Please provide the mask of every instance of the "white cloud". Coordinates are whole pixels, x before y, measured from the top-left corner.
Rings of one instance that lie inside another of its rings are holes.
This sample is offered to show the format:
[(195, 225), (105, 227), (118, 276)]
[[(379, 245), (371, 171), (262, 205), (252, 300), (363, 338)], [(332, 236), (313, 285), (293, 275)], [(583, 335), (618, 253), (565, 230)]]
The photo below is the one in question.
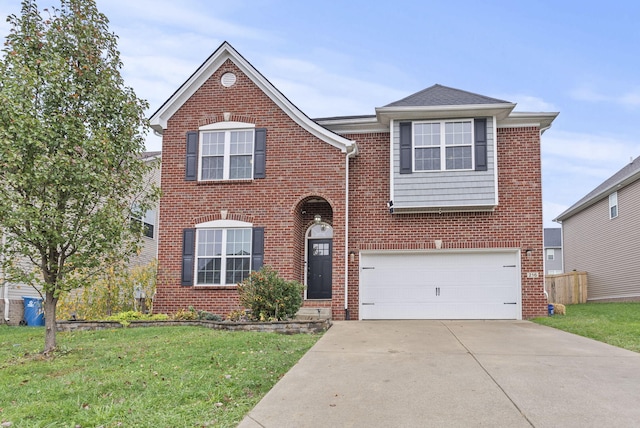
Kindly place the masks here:
[(542, 136), (542, 145), (543, 155), (556, 156), (561, 157), (567, 161), (573, 163), (593, 162), (595, 164), (602, 165), (617, 164), (621, 166), (631, 157), (635, 157), (640, 155), (640, 142), (630, 140), (613, 135), (602, 135), (556, 130)]
[(630, 89), (626, 91), (611, 94), (607, 95), (592, 88), (591, 85), (584, 85), (574, 89), (570, 92), (570, 96), (574, 99), (579, 101), (596, 102), (602, 102), (620, 105), (628, 107), (635, 107), (640, 106), (640, 89), (636, 88)]
[(560, 110), (556, 106), (538, 97), (524, 94), (512, 94), (498, 97), (518, 104), (516, 105), (514, 110), (524, 112), (551, 112)]
[(543, 202), (544, 222), (544, 228), (557, 227), (561, 226), (557, 223), (553, 222), (553, 218), (554, 219), (563, 212), (569, 207), (569, 205), (561, 204), (556, 203), (545, 199)]

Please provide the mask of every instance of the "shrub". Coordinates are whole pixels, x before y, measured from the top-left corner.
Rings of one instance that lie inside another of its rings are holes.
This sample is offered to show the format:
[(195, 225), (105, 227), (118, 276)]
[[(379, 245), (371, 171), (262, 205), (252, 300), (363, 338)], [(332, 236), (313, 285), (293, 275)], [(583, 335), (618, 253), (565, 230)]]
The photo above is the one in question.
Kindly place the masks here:
[(238, 284), (238, 290), (241, 304), (251, 310), (251, 316), (255, 319), (262, 321), (282, 320), (291, 317), (296, 314), (302, 303), (302, 294), (304, 286), (296, 281), (287, 281), (279, 277), (278, 272), (269, 266), (264, 266), (258, 272), (253, 272), (242, 283)]
[(172, 319), (177, 320), (197, 320), (198, 318), (198, 313), (192, 306), (187, 309), (181, 309), (176, 312), (172, 315)]
[(141, 312), (137, 311), (126, 311), (107, 317), (105, 321), (114, 321), (118, 322), (124, 326), (128, 326), (132, 321), (139, 320), (150, 321), (163, 320), (167, 320), (169, 317), (165, 314), (145, 314)]
[(172, 319), (177, 320), (201, 320), (222, 321), (222, 317), (218, 315), (202, 310), (196, 310), (192, 305), (187, 309), (181, 309), (172, 315)]
[[(99, 320), (111, 315), (129, 311), (136, 312), (152, 311), (152, 299), (155, 293), (157, 264), (155, 260), (144, 266), (129, 267), (121, 260), (108, 266), (90, 282), (84, 287), (61, 295), (57, 311), (58, 319)], [(137, 292), (145, 297), (140, 300), (136, 299)]]

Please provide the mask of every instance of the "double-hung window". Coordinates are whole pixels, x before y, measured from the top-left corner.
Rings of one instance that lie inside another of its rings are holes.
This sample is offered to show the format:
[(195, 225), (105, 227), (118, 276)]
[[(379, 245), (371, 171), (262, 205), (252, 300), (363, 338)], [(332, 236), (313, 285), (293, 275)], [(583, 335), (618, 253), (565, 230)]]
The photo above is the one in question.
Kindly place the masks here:
[(473, 121), (469, 119), (462, 120), (431, 122), (417, 122), (413, 124), (414, 171), (472, 170), (473, 166)]
[(237, 130), (205, 130), (200, 132), (200, 180), (222, 180), (253, 179), (254, 129), (239, 129)]
[(617, 192), (615, 192), (609, 195), (609, 211), (610, 219), (615, 219), (618, 215), (618, 196)]
[(196, 240), (196, 285), (234, 285), (242, 281), (249, 276), (251, 265), (252, 228), (232, 228), (226, 229), (205, 228), (197, 229)]

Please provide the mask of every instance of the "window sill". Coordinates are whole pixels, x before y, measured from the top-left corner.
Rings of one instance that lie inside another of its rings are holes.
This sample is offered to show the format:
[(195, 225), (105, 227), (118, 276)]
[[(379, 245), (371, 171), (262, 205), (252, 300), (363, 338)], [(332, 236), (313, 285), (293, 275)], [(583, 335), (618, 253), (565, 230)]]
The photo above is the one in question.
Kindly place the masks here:
[(197, 180), (196, 185), (223, 185), (244, 184), (252, 183), (256, 180), (252, 179), (235, 179), (233, 180), (210, 180), (198, 181)]
[(194, 285), (194, 288), (200, 290), (237, 290), (237, 285)]

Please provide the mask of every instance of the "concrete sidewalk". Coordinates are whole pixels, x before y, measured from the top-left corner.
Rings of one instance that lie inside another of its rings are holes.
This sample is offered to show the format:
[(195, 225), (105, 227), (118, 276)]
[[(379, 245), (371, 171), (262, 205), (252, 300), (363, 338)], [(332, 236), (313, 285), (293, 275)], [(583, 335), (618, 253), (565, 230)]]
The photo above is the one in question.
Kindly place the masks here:
[(640, 354), (628, 351), (525, 321), (338, 321), (258, 404), (240, 424), (240, 428), (331, 427), (599, 427), (605, 426), (630, 427), (640, 425)]

